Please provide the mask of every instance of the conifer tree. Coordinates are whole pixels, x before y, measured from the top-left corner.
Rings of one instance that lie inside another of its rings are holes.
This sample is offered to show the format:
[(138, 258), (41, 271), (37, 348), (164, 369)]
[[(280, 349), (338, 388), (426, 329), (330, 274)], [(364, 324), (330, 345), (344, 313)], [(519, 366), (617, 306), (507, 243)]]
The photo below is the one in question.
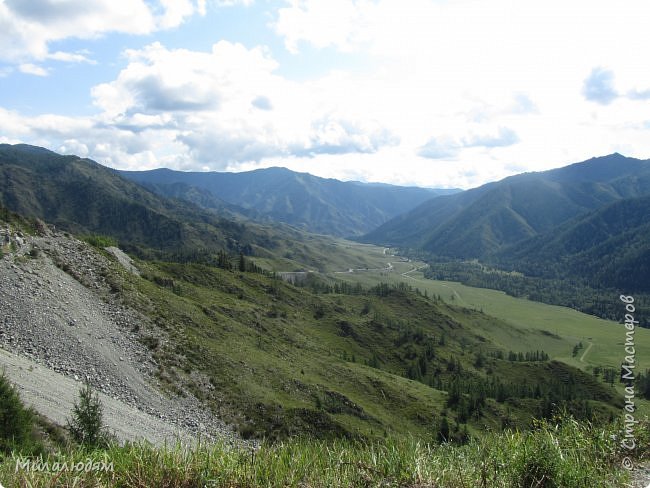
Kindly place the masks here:
[(103, 423), (103, 407), (97, 394), (93, 392), (89, 383), (87, 383), (79, 390), (79, 401), (75, 402), (72, 413), (72, 418), (68, 420), (68, 428), (74, 440), (83, 445), (90, 447), (98, 447), (107, 443), (107, 437)]

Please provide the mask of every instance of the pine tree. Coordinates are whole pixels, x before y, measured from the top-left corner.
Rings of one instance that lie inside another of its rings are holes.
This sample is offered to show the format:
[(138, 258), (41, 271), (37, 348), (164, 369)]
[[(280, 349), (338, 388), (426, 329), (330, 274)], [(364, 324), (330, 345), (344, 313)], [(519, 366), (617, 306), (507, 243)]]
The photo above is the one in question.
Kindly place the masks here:
[(68, 428), (74, 440), (81, 444), (91, 447), (96, 447), (107, 444), (107, 437), (103, 423), (103, 408), (100, 400), (96, 393), (93, 392), (89, 383), (87, 383), (79, 390), (79, 401), (75, 402), (72, 413), (72, 418), (68, 420)]

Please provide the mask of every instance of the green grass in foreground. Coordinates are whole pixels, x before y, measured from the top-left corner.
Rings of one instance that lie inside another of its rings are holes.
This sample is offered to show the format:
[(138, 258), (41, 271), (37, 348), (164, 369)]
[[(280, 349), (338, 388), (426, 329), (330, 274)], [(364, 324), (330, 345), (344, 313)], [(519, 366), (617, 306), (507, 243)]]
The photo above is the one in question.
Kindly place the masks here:
[[(293, 439), (273, 445), (263, 445), (256, 451), (219, 445), (202, 445), (192, 448), (172, 446), (157, 449), (143, 444), (111, 448), (105, 451), (86, 452), (79, 450), (41, 461), (52, 466), (56, 462), (87, 466), (90, 459), (97, 466), (112, 466), (113, 470), (45, 472), (27, 469), (26, 461), (8, 457), (0, 464), (0, 480), (10, 486), (43, 487), (47, 486), (184, 487), (214, 486), (219, 487), (364, 487), (368, 486), (433, 487), (616, 487), (628, 480), (628, 473), (621, 468), (621, 459), (630, 454), (622, 451), (618, 440), (621, 434), (620, 427), (597, 428), (569, 419), (539, 423), (534, 431), (526, 432), (506, 432), (483, 436), (463, 446), (429, 445), (408, 439), (363, 443), (341, 440), (318, 441)], [(639, 446), (648, 446), (647, 423), (643, 423), (635, 430)], [(633, 458), (638, 462), (647, 452), (636, 451)]]

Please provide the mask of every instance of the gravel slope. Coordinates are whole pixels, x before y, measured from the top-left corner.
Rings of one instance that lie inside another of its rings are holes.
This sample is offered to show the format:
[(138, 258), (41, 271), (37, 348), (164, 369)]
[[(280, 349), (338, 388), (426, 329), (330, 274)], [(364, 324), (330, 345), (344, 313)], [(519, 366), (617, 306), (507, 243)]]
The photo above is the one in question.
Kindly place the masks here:
[(629, 488), (650, 488), (650, 464), (644, 462), (644, 464), (637, 466), (632, 473), (632, 482)]
[[(24, 357), (0, 349), (0, 366), (11, 381), (17, 385), (21, 397), (25, 403), (59, 425), (65, 425), (75, 402), (78, 398), (79, 389), (84, 385), (80, 382), (65, 376)], [(183, 429), (177, 427), (102, 393), (97, 393), (103, 405), (104, 422), (110, 432), (114, 433), (120, 441), (131, 441), (146, 440), (157, 445), (176, 440), (187, 443), (192, 441), (193, 435)]]
[[(145, 333), (164, 339), (164, 335), (143, 315), (122, 305), (115, 297), (106, 278), (111, 268), (120, 266), (118, 261), (103, 255), (87, 244), (43, 226), (41, 236), (24, 236), (7, 228), (0, 228), (0, 242), (7, 253), (0, 260), (0, 348), (13, 354), (2, 353), (2, 364), (28, 401), (38, 410), (58, 423), (64, 422), (84, 380), (89, 381), (105, 401), (108, 422), (122, 440), (142, 437), (157, 443), (178, 431), (205, 438), (224, 438), (235, 441), (235, 436), (221, 421), (213, 416), (190, 394), (171, 397), (159, 391), (154, 375), (157, 365), (149, 349), (138, 340)], [(126, 264), (125, 256), (120, 255), (120, 260)]]

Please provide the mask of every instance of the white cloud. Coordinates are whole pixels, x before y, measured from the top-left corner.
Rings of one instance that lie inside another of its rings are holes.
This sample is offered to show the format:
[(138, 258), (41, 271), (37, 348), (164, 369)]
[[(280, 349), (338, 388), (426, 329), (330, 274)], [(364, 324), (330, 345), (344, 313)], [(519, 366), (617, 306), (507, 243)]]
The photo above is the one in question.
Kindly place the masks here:
[(462, 140), (462, 147), (483, 147), (487, 148), (498, 147), (505, 147), (510, 146), (519, 142), (519, 138), (515, 131), (506, 127), (499, 127), (496, 133), (471, 134)]
[(25, 142), (65, 153), (86, 156), (113, 167), (134, 169), (141, 168), (152, 168), (164, 165), (171, 167), (181, 167), (185, 160), (182, 155), (183, 147), (173, 141), (174, 134), (168, 131), (144, 129), (140, 132), (135, 132), (111, 125), (102, 124), (96, 117), (72, 117), (49, 114), (32, 117), (23, 116), (15, 112), (0, 108), (0, 133), (6, 134), (6, 138), (10, 143)]
[(440, 137), (431, 137), (423, 146), (418, 149), (417, 154), (422, 157), (432, 159), (445, 159), (455, 157), (457, 156), (461, 146), (457, 141), (447, 136)]
[(49, 43), (69, 38), (92, 39), (112, 32), (142, 35), (151, 33), (157, 30), (176, 27), (196, 13), (205, 14), (205, 0), (29, 0), (4, 0), (0, 5), (0, 59), (10, 62), (50, 59), (81, 62), (80, 56), (69, 53), (60, 53), (48, 54)]
[[(48, 147), (87, 150), (88, 156), (118, 167), (170, 166), (177, 168), (243, 169), (267, 165), (283, 165), (329, 177), (466, 187), (526, 169), (542, 169), (616, 151), (643, 158), (650, 156), (648, 132), (650, 85), (645, 59), (650, 46), (650, 30), (644, 25), (650, 14), (650, 2), (630, 0), (624, 9), (605, 0), (526, 2), (463, 0), (289, 0), (273, 16), (273, 28), (294, 56), (271, 55), (269, 49), (222, 41), (206, 52), (188, 49), (170, 49), (159, 43), (126, 51), (118, 75), (94, 87), (92, 97), (98, 113), (77, 126), (65, 118), (52, 125), (40, 118), (22, 118), (1, 126), (6, 136), (44, 142)], [(184, 23), (192, 15), (212, 15), (207, 6), (250, 6), (250, 0), (162, 1), (59, 0), (62, 11), (53, 10), (54, 0), (0, 2), (0, 56), (19, 60), (16, 65), (31, 63), (37, 67), (47, 59), (88, 64), (94, 56), (86, 51), (49, 53), (53, 41), (73, 36), (88, 38), (112, 32), (146, 33)], [(340, 69), (316, 76), (309, 66), (321, 59)], [(363, 60), (351, 69), (343, 70), (350, 58)], [(299, 82), (286, 75), (302, 70)], [(278, 66), (278, 59), (294, 66)], [(313, 60), (314, 49), (324, 48)], [(262, 9), (272, 3), (258, 2)], [(73, 5), (80, 10), (64, 12)]]
[(97, 85), (92, 91), (94, 102), (100, 113), (91, 117), (60, 117), (51, 115), (31, 118), (5, 111), (5, 124), (0, 119), (0, 131), (15, 133), (12, 126), (25, 128), (21, 135), (30, 141), (66, 151), (79, 151), (106, 164), (121, 167), (131, 167), (136, 164), (192, 168), (223, 169), (230, 166), (297, 156), (313, 159), (323, 155), (375, 154), (384, 147), (397, 144), (400, 140), (384, 125), (332, 101), (332, 89), (339, 89), (322, 80), (303, 85), (292, 82), (276, 74), (277, 63), (264, 48), (247, 49), (243, 45), (221, 41), (205, 52), (166, 48), (159, 43), (125, 53), (128, 63), (112, 82)]
[(511, 146), (519, 142), (519, 137), (514, 130), (506, 127), (499, 127), (496, 131), (486, 132), (471, 132), (458, 139), (445, 135), (430, 138), (424, 145), (417, 150), (417, 154), (422, 157), (430, 159), (441, 159), (456, 158), (459, 154), (461, 150), (469, 148), (480, 148), (487, 149)]
[(199, 6), (193, 0), (160, 0), (160, 2), (163, 12), (157, 20), (158, 27), (163, 29), (176, 27), (181, 24), (182, 24), (185, 19), (193, 15), (198, 11), (205, 14), (205, 4), (204, 0)]
[(299, 51), (302, 42), (318, 48), (333, 46), (342, 51), (369, 52), (381, 67), (381, 75), (417, 95), (423, 104), (434, 108), (436, 114), (462, 110), (469, 100), (503, 108), (518, 93), (524, 93), (539, 111), (562, 108), (580, 92), (584, 80), (594, 66), (605, 66), (614, 71), (622, 84), (631, 85), (628, 81), (648, 78), (642, 60), (650, 44), (650, 31), (643, 26), (650, 15), (650, 3), (643, 0), (631, 0), (624, 8), (603, 0), (566, 2), (558, 0), (542, 2), (526, 2), (463, 0), (448, 2), (425, 0), (382, 0), (368, 1), (295, 0), (279, 11), (274, 27), (290, 50)]
[(73, 53), (58, 51), (47, 55), (47, 59), (65, 62), (72, 63), (78, 63), (97, 64), (97, 61), (90, 58), (84, 53)]
[(279, 9), (275, 29), (277, 33), (284, 37), (287, 49), (296, 54), (299, 50), (298, 44), (302, 41), (308, 42), (317, 47), (321, 48), (333, 45), (342, 50), (353, 50), (363, 38), (362, 27), (369, 10), (372, 6), (372, 2), (367, 0), (292, 0), (290, 7)]
[(18, 66), (19, 71), (25, 74), (28, 74), (36, 76), (45, 77), (49, 75), (48, 71), (44, 68), (40, 66), (30, 63), (24, 63)]
[(515, 93), (513, 103), (508, 109), (511, 112), (517, 114), (533, 114), (539, 112), (538, 108), (533, 100), (526, 94), (521, 92), (519, 93)]
[[(443, 1), (421, 0), (382, 0), (366, 1), (294, 0), (278, 12), (274, 25), (289, 50), (298, 54), (305, 45), (371, 55), (376, 73), (345, 82), (349, 104), (384, 124), (401, 139), (402, 167), (421, 167), (418, 159), (425, 158), (430, 172), (440, 173), (440, 167), (458, 167), (460, 176), (451, 179), (468, 183), (489, 175), (505, 175), (524, 164), (529, 170), (564, 164), (615, 151), (624, 145), (627, 154), (645, 158), (650, 156), (650, 143), (641, 127), (650, 117), (650, 81), (644, 61), (650, 45), (650, 31), (644, 26), (650, 16), (650, 3), (642, 0), (627, 1), (625, 8), (604, 0), (566, 2), (558, 0), (527, 2), (465, 0)], [(599, 65), (605, 68), (605, 79), (591, 80), (586, 91), (585, 82)], [(459, 169), (469, 161), (479, 167)]]
[(231, 7), (239, 5), (242, 5), (247, 7), (252, 5), (254, 4), (254, 0), (216, 0), (216, 4), (220, 7)]
[(328, 115), (312, 122), (309, 137), (309, 144), (303, 148), (295, 148), (294, 154), (320, 154), (374, 153), (384, 146), (399, 144), (399, 139), (388, 130), (377, 123), (372, 121), (352, 121), (332, 114)]
[(627, 95), (630, 99), (635, 100), (649, 100), (650, 98), (650, 89), (641, 90), (635, 89), (633, 89), (629, 91)]
[(88, 146), (84, 143), (76, 139), (67, 139), (55, 150), (61, 154), (68, 155), (75, 155), (81, 157), (85, 157), (89, 155), (89, 151)]
[[(397, 138), (378, 122), (357, 117), (354, 113), (335, 110), (328, 98), (318, 94), (324, 88), (295, 84), (275, 74), (278, 64), (264, 48), (247, 49), (243, 45), (220, 41), (208, 52), (167, 49), (159, 43), (127, 52), (129, 63), (113, 82), (99, 85), (92, 90), (95, 104), (103, 110), (106, 124), (135, 130), (138, 118), (165, 115), (165, 128), (175, 130), (174, 140), (199, 164), (221, 169), (227, 165), (295, 154), (312, 155), (327, 153), (341, 154), (375, 152), (384, 145), (395, 144)], [(157, 127), (148, 120), (152, 130)]]
[(264, 96), (257, 96), (251, 103), (253, 106), (261, 110), (272, 110), (272, 104), (270, 100), (266, 97)]

